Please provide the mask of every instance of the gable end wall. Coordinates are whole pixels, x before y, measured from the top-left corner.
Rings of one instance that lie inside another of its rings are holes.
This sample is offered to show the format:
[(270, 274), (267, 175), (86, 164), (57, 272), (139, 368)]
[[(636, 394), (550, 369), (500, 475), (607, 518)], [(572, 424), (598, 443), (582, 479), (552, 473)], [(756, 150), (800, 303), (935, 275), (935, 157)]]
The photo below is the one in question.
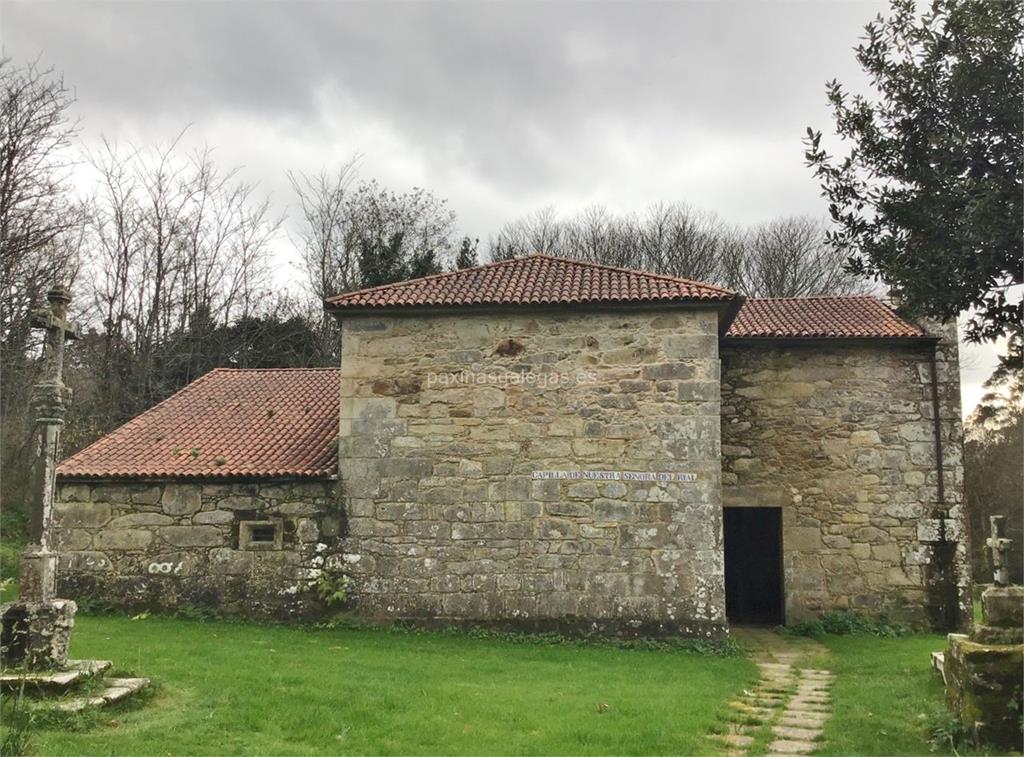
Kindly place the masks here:
[[(348, 521), (346, 544), (357, 608), (373, 617), (507, 625), (532, 629), (572, 627), (617, 632), (719, 634), (724, 628), (724, 586), (721, 544), (719, 370), (716, 310), (655, 309), (412, 317), (347, 318), (343, 321), (340, 476)], [(693, 472), (694, 482), (534, 479), (533, 471)]]
[(937, 628), (960, 625), (969, 615), (969, 580), (963, 510), (962, 431), (955, 329), (944, 329), (936, 360), (945, 490), (940, 501), (931, 382), (931, 343), (845, 345), (821, 342), (800, 347), (725, 343), (722, 349), (723, 370), (722, 397), (723, 506), (782, 508), (786, 619), (789, 623), (834, 610), (882, 613)]

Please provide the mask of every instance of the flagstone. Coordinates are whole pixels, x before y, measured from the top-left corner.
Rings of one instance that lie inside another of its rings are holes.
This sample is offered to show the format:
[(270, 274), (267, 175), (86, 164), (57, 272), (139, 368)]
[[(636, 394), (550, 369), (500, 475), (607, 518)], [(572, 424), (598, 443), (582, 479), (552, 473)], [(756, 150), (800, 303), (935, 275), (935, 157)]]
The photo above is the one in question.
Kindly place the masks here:
[(771, 743), (768, 748), (770, 752), (783, 755), (808, 755), (813, 753), (817, 747), (817, 743), (799, 740), (779, 739)]
[(802, 728), (820, 728), (828, 718), (828, 713), (795, 712), (785, 711), (778, 721), (780, 725)]
[(780, 739), (785, 739), (805, 741), (813, 741), (820, 737), (822, 732), (821, 728), (805, 728), (782, 725), (775, 725), (772, 729), (773, 734)]

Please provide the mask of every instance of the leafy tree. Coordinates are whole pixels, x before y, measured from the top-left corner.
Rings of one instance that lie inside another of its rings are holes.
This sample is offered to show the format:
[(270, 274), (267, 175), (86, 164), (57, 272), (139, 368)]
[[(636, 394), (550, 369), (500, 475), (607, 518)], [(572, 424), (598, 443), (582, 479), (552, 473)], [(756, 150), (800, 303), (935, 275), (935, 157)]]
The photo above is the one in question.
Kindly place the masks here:
[(438, 255), (433, 249), (427, 249), (413, 253), (408, 262), (407, 269), (407, 273), (401, 278), (419, 278), (437, 274), (442, 272), (442, 267), (438, 260)]
[[(1024, 51), (1021, 44), (1022, 10), (1021, 0), (933, 0), (928, 12), (918, 18), (913, 0), (892, 0), (892, 15), (870, 23), (855, 56), (869, 77), (877, 98), (851, 94), (835, 79), (826, 86), (839, 136), (854, 144), (840, 161), (821, 146), (821, 132), (808, 128), (806, 159), (821, 183), (834, 223), (829, 242), (849, 257), (849, 270), (885, 281), (911, 312), (946, 319), (971, 311), (966, 337), (974, 342), (1021, 334), (1024, 305), (1010, 303), (1008, 289), (1022, 283), (1022, 91), (1024, 87)], [(1022, 364), (1021, 340), (1017, 337), (1003, 359), (1006, 368), (1019, 369)]]
[(463, 269), (473, 267), (478, 265), (477, 249), (479, 244), (479, 239), (472, 239), (466, 235), (461, 241), (459, 250), (456, 257), (455, 265), (456, 269)]
[(451, 237), (456, 215), (448, 209), (446, 201), (423, 189), (415, 188), (408, 192), (399, 194), (381, 187), (373, 180), (359, 185), (348, 203), (349, 223), (359, 251), (359, 287), (369, 287), (439, 273), (451, 250)]
[(375, 287), (408, 278), (406, 264), (402, 256), (402, 245), (404, 234), (395, 233), (386, 238), (375, 236), (364, 236), (359, 239), (359, 266), (361, 274), (361, 286), (366, 287)]
[[(314, 176), (299, 173), (289, 175), (302, 211), (301, 239), (310, 287), (314, 296), (320, 299), (349, 290), (386, 284), (396, 281), (439, 273), (451, 258), (455, 214), (447, 207), (447, 201), (422, 188), (414, 188), (407, 192), (397, 193), (381, 186), (374, 179), (355, 184), (356, 158), (343, 165), (334, 175), (324, 171)], [(325, 335), (334, 333), (322, 325)]]

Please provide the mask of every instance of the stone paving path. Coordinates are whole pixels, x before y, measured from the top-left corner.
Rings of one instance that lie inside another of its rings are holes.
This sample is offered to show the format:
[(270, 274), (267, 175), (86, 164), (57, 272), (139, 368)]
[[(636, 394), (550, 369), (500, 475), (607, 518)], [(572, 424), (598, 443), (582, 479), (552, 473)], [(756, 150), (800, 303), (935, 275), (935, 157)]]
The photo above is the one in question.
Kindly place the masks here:
[(708, 737), (720, 745), (728, 757), (743, 757), (755, 753), (762, 753), (767, 739), (767, 755), (779, 757), (812, 754), (819, 746), (824, 724), (831, 712), (829, 690), (832, 679), (832, 672), (809, 667), (806, 662), (807, 658), (825, 653), (824, 647), (810, 639), (786, 637), (769, 630), (755, 629), (738, 629), (733, 632), (739, 641), (752, 651), (752, 657), (760, 672), (760, 677), (755, 686), (730, 703), (723, 730)]

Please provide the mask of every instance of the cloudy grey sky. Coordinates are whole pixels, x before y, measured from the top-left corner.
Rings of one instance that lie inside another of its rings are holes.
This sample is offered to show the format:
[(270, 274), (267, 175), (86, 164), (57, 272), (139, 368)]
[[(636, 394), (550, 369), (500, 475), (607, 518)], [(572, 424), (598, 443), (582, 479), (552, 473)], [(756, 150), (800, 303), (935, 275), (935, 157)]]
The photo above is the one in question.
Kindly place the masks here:
[[(507, 220), (549, 203), (568, 214), (595, 202), (616, 210), (635, 210), (657, 200), (682, 200), (742, 224), (790, 214), (826, 214), (818, 189), (803, 161), (802, 137), (807, 126), (831, 130), (823, 83), (834, 77), (855, 88), (865, 85), (851, 53), (865, 24), (887, 5), (883, 2), (506, 2), (448, 3), (234, 2), (1, 2), (0, 35), (5, 54), (57, 67), (76, 90), (85, 141), (105, 136), (140, 145), (167, 142), (191, 123), (186, 140), (211, 146), (222, 166), (239, 166), (285, 211), (290, 200), (285, 171), (334, 166), (361, 152), (361, 174), (400, 191), (416, 184), (449, 199), (464, 233), (485, 238)], [(969, 348), (964, 371), (964, 408), (973, 407), (992, 365), (992, 349)], [(281, 245), (281, 271), (298, 277), (287, 243)]]

